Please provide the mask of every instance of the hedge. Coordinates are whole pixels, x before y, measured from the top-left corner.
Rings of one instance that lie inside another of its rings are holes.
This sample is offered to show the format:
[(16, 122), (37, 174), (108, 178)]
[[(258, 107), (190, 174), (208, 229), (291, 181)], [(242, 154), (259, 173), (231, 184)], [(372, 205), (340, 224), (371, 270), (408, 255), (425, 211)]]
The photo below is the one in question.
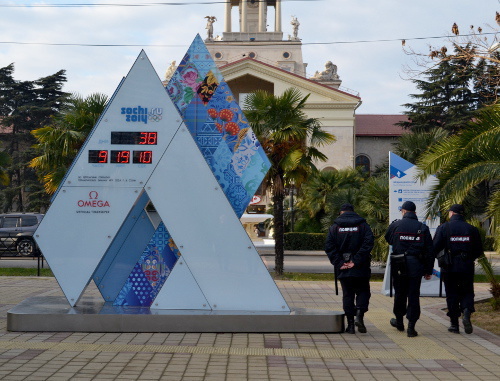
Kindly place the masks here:
[(291, 233), (284, 233), (284, 250), (319, 250), (323, 251), (325, 246), (326, 237), (326, 233), (310, 233), (295, 232)]
[[(285, 250), (324, 250), (325, 243), (326, 239), (326, 233), (314, 233), (295, 232), (291, 233), (284, 233), (284, 246)], [(486, 251), (494, 251), (493, 247), (494, 243), (494, 236), (485, 236), (484, 249)]]
[(494, 237), (492, 236), (487, 236), (485, 237), (484, 246), (484, 251), (494, 251)]

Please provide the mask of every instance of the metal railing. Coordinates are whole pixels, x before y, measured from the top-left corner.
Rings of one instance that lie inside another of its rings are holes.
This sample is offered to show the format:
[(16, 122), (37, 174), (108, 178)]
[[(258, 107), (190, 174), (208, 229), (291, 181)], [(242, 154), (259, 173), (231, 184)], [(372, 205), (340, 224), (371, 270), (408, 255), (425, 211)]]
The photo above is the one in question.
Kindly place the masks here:
[(9, 233), (7, 236), (0, 237), (0, 257), (5, 255), (5, 254), (18, 256), (17, 245), (17, 238), (16, 236)]

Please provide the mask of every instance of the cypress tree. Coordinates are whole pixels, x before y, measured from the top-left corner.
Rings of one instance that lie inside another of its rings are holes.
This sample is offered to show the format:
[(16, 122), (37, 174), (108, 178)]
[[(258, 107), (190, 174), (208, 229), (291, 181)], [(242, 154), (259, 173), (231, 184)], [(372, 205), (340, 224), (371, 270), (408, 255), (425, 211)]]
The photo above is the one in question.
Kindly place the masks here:
[(61, 70), (54, 74), (34, 81), (18, 81), (13, 78), (14, 70), (14, 63), (0, 69), (0, 111), (1, 123), (6, 129), (7, 133), (2, 134), (2, 148), (12, 159), (11, 164), (7, 171), (9, 178), (9, 185), (1, 190), (3, 194), (3, 211), (27, 211), (26, 201), (28, 193), (37, 181), (34, 171), (27, 166), (34, 155), (32, 145), (36, 142), (30, 131), (49, 123), (51, 118), (58, 113), (68, 94), (62, 91), (62, 86), (66, 82), (65, 71)]

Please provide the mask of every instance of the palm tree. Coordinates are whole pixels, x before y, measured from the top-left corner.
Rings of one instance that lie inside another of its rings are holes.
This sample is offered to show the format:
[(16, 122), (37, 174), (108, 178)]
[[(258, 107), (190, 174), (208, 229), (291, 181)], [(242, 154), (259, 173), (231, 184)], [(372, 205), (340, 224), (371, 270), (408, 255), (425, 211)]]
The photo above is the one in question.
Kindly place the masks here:
[(373, 260), (380, 261), (386, 261), (389, 248), (384, 236), (389, 224), (389, 184), (386, 176), (372, 176), (365, 182), (360, 190), (360, 194), (358, 200), (359, 214), (365, 217), (373, 232), (375, 237), (374, 246), (372, 253)]
[(58, 117), (54, 118), (53, 123), (49, 125), (32, 131), (38, 142), (34, 148), (41, 154), (30, 161), (30, 166), (34, 168), (42, 179), (46, 192), (50, 194), (55, 192), (63, 179), (68, 169), (83, 143), (104, 110), (107, 102), (107, 96), (99, 93), (94, 93), (85, 98), (77, 95), (71, 96), (66, 106)]
[(352, 168), (346, 168), (336, 171), (326, 171), (315, 173), (307, 182), (302, 185), (300, 198), (297, 203), (297, 207), (301, 210), (307, 212), (309, 218), (320, 222), (325, 216), (329, 204), (332, 204), (332, 200), (329, 199), (332, 194), (340, 195), (342, 190), (357, 189), (362, 185), (364, 179), (360, 171)]
[(303, 97), (297, 88), (289, 88), (280, 97), (261, 90), (249, 95), (245, 100), (244, 105), (246, 110), (245, 114), (254, 132), (258, 138), (271, 163), (271, 167), (263, 180), (264, 188), (271, 193), (274, 212), (275, 246), (275, 271), (278, 276), (283, 274), (284, 246), (283, 204), (286, 189), (293, 185), (298, 188), (307, 179), (309, 175), (317, 171), (314, 163), (320, 161), (326, 161), (326, 156), (318, 150), (318, 147), (335, 142), (335, 137), (322, 129), (318, 119), (308, 117), (303, 110), (309, 95)]
[[(323, 230), (327, 231), (339, 214), (340, 206), (344, 203), (350, 203), (354, 205), (357, 213), (361, 216), (365, 218), (372, 229), (375, 239), (375, 243), (372, 253), (373, 260), (380, 261), (385, 261), (388, 253), (388, 245), (384, 239), (384, 235), (389, 224), (389, 187), (386, 173), (379, 176), (372, 176), (361, 183), (358, 179), (350, 184), (346, 183), (343, 187), (333, 190), (326, 196), (325, 215), (322, 220)], [(348, 173), (349, 169), (344, 170)]]
[[(432, 190), (427, 206), (429, 215), (435, 214), (439, 211), (444, 212), (454, 203), (461, 203), (473, 194), (481, 184), (486, 184), (489, 191), (485, 198), (487, 203), (486, 214), (491, 220), (491, 231), (495, 233), (495, 250), (500, 250), (500, 128), (500, 105), (496, 104), (481, 111), (477, 119), (460, 133), (449, 137), (434, 146), (418, 160), (419, 176), (422, 180), (433, 174), (437, 174), (438, 182)], [(496, 305), (500, 306), (500, 283), (494, 276), (489, 262), (483, 257), (478, 261), (485, 271), (492, 286), (491, 291)]]
[(409, 132), (402, 135), (395, 144), (394, 153), (406, 160), (412, 163), (416, 163), (421, 154), (425, 152), (434, 144), (441, 141), (449, 136), (449, 132), (443, 128), (438, 127), (426, 132)]
[(487, 197), (487, 210), (494, 223), (498, 223), (500, 219), (500, 189), (498, 185), (500, 178), (500, 105), (494, 105), (483, 110), (475, 121), (470, 123), (463, 131), (456, 135), (452, 135), (431, 147), (428, 152), (424, 153), (417, 162), (420, 179), (424, 179), (433, 174), (437, 175), (438, 181), (431, 193), (427, 206), (429, 215), (435, 215), (438, 211), (445, 212), (453, 203), (461, 203), (478, 188), (480, 184), (485, 182), (489, 184), (490, 193)]

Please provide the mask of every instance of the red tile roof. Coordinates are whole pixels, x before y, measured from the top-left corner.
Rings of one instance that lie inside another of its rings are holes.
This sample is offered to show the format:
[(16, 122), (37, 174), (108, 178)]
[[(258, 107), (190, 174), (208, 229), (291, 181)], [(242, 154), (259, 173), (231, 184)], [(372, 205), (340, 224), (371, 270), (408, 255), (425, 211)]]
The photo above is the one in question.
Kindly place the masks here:
[(368, 114), (356, 114), (355, 116), (356, 136), (400, 136), (405, 132), (402, 127), (395, 125), (395, 123), (408, 120), (407, 116), (398, 114), (394, 115)]

